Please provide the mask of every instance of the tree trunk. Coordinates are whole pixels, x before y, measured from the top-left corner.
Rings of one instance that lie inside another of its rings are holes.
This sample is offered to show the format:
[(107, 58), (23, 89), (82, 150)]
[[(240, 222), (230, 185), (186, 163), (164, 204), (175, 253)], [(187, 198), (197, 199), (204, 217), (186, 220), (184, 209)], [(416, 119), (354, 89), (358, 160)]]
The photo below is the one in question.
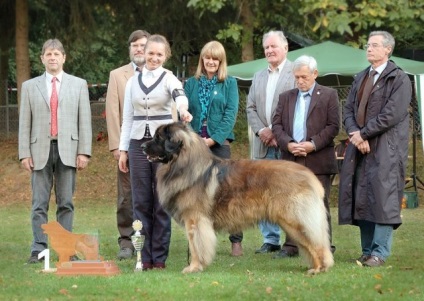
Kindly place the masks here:
[(19, 108), (20, 100), (20, 95), (22, 83), (30, 78), (29, 48), (28, 35), (29, 37), (28, 6), (28, 0), (16, 0), (16, 72), (18, 95), (17, 93), (18, 106)]
[(254, 17), (250, 5), (249, 6), (250, 1), (241, 1), (240, 6), (240, 13), (241, 23), (243, 27), (242, 36), (242, 62), (250, 61), (254, 59), (253, 40), (253, 31)]
[(0, 106), (6, 105), (6, 100), (8, 96), (7, 85), (8, 87), (9, 56), (9, 50), (14, 46), (15, 30), (14, 26), (11, 27), (11, 24), (15, 25), (15, 3), (11, 1), (6, 1), (0, 4), (0, 27), (2, 30), (2, 36), (0, 40), (0, 102)]

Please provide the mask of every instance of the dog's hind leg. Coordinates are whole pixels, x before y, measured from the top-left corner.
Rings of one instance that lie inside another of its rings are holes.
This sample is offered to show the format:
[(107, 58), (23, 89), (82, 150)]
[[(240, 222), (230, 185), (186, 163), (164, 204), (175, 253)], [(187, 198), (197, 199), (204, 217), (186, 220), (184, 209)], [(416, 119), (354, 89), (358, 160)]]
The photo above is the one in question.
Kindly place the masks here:
[(322, 267), (321, 270), (323, 272), (329, 271), (327, 270), (334, 265), (334, 258), (330, 248), (323, 248), (319, 254), (320, 259), (322, 263)]
[(330, 245), (328, 235), (323, 235), (326, 229), (325, 224), (323, 226), (324, 229), (318, 228), (306, 230), (308, 228), (303, 224), (290, 225), (286, 224), (280, 224), (284, 230), (296, 243), (299, 249), (300, 253), (306, 260), (308, 262), (309, 268), (307, 273), (311, 275), (317, 274), (321, 272), (326, 271), (334, 264), (333, 257), (330, 250)]
[(216, 235), (212, 225), (212, 221), (205, 217), (197, 217), (199, 218), (194, 218), (184, 221), (187, 237), (189, 242), (189, 246), (191, 257), (190, 265), (183, 269), (183, 273), (201, 272), (203, 268), (210, 264), (214, 258), (216, 245)]
[(318, 247), (313, 249), (312, 251), (307, 251), (312, 254), (312, 261), (313, 263), (310, 269), (309, 268), (307, 274), (311, 275), (314, 275), (319, 273), (328, 271), (329, 268), (334, 265), (334, 261), (333, 256), (329, 247), (323, 246), (322, 247)]
[(326, 270), (324, 269), (323, 263), (321, 259), (320, 253), (322, 253), (321, 247), (310, 246), (309, 242), (306, 246), (301, 246), (300, 242), (299, 244), (299, 250), (303, 255), (304, 253), (304, 257), (308, 259), (309, 263), (309, 268), (307, 272), (308, 275), (314, 275)]
[[(300, 255), (304, 258), (310, 268), (308, 271), (308, 274), (314, 274), (318, 273), (321, 269), (321, 262), (318, 255), (316, 248), (317, 248), (304, 232), (301, 226), (298, 228), (285, 225), (284, 230), (296, 243), (298, 247)], [(312, 272), (316, 270), (318, 272)]]

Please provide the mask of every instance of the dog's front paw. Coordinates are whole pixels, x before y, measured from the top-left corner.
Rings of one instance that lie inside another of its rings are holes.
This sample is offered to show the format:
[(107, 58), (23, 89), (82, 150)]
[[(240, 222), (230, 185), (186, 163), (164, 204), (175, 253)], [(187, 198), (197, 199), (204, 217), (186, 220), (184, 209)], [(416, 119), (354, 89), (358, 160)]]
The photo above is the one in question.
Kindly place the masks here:
[(316, 275), (321, 272), (321, 268), (319, 267), (317, 268), (312, 268), (308, 269), (307, 274), (307, 275), (311, 276)]
[(182, 273), (190, 273), (201, 272), (203, 271), (203, 267), (200, 265), (192, 265), (192, 264), (188, 266), (183, 269)]

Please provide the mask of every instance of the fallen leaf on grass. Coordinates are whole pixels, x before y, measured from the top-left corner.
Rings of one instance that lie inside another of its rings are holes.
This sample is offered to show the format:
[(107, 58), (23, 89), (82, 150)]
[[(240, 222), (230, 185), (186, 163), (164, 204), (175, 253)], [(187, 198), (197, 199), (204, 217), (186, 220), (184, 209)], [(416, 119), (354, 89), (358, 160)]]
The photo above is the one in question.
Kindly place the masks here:
[(400, 270), (413, 270), (413, 267), (409, 266), (410, 267), (406, 266), (408, 267), (400, 267)]
[(212, 285), (217, 286), (219, 285), (219, 282), (218, 281), (214, 281), (213, 280)]
[(64, 295), (68, 295), (69, 294), (68, 290), (67, 290), (63, 288), (59, 290), (59, 293)]
[(374, 287), (374, 288), (379, 294), (383, 294), (382, 289), (380, 288), (382, 288), (381, 284), (376, 284)]
[(357, 265), (362, 267), (364, 265), (358, 260), (356, 260), (356, 263)]
[(374, 277), (376, 279), (381, 280), (383, 278), (381, 274), (375, 274)]
[(267, 287), (266, 289), (266, 293), (269, 294), (273, 293), (272, 292), (272, 287)]

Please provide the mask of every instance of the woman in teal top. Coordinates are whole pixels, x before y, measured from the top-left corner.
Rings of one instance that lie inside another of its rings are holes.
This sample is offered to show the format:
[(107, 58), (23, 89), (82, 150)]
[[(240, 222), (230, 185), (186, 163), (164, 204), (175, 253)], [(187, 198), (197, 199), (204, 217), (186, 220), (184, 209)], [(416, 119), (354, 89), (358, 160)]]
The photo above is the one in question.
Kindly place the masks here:
[[(191, 124), (192, 128), (204, 139), (205, 143), (216, 156), (227, 159), (231, 158), (230, 143), (235, 139), (233, 131), (238, 111), (239, 95), (236, 79), (227, 75), (227, 65), (225, 49), (222, 44), (217, 41), (211, 41), (204, 46), (201, 51), (197, 68), (195, 75), (187, 80), (184, 87), (186, 95), (189, 101), (189, 111), (193, 117)], [(241, 243), (243, 236), (242, 232), (237, 234), (231, 234), (229, 238), (232, 243), (232, 256), (242, 256), (242, 250)]]

